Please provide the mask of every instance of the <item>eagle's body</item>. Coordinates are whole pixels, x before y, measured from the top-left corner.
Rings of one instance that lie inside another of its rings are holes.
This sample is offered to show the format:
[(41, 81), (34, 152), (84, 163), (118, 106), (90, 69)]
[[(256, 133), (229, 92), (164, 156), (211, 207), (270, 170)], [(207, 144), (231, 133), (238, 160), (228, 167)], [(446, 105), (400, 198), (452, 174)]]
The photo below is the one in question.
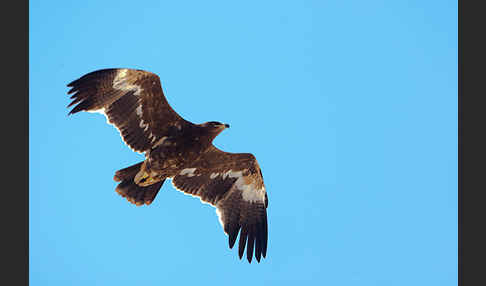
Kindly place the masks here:
[(151, 204), (166, 179), (170, 178), (175, 187), (185, 193), (195, 196), (217, 208), (217, 213), (225, 232), (229, 237), (229, 246), (232, 248), (240, 231), (239, 254), (241, 259), (247, 244), (247, 260), (251, 262), (254, 248), (257, 261), (266, 256), (268, 230), (266, 210), (268, 201), (260, 168), (254, 156), (249, 153), (227, 153), (216, 148), (212, 143), (213, 139), (229, 125), (213, 121), (200, 124), (194, 124), (181, 118), (169, 105), (162, 91), (160, 80), (157, 75), (146, 71), (130, 69), (106, 69), (90, 73), (67, 85), (73, 88), (67, 93), (74, 93), (70, 106), (77, 103), (70, 114), (82, 111), (103, 113), (114, 126), (119, 130), (123, 140), (132, 150), (145, 154), (144, 161), (116, 172), (114, 178), (119, 184), (116, 189), (118, 193), (136, 205)]
[(174, 177), (181, 169), (191, 167), (195, 161), (198, 161), (205, 153), (209, 151), (210, 144), (212, 140), (208, 140), (211, 134), (210, 131), (202, 126), (194, 125), (190, 126), (188, 125), (174, 131), (169, 136), (165, 136), (158, 140), (151, 149), (146, 152), (146, 159), (142, 167), (148, 178), (142, 182), (136, 182), (140, 185), (145, 186), (151, 184), (148, 182), (159, 181), (169, 177)]

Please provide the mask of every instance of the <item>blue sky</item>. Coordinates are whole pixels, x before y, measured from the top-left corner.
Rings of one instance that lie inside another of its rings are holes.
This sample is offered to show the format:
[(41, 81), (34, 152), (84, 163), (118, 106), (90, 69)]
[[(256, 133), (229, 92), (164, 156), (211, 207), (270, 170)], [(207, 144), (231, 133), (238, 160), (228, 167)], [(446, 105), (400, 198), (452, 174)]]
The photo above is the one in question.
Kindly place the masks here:
[[(457, 285), (457, 1), (342, 1), (30, 1), (30, 149), (29, 183), (30, 187), (30, 285), (289, 285), (304, 281), (314, 285)], [(185, 119), (198, 123), (214, 120), (232, 124), (213, 143), (227, 152), (253, 152), (261, 165), (268, 194), (269, 245), (267, 257), (260, 264), (238, 259), (236, 249), (230, 250), (213, 208), (179, 192), (167, 182), (151, 206), (135, 207), (115, 193), (114, 171), (144, 159), (124, 145), (118, 133), (100, 114), (83, 113), (68, 117), (67, 83), (89, 72), (108, 67), (140, 68), (159, 74), (168, 101)]]

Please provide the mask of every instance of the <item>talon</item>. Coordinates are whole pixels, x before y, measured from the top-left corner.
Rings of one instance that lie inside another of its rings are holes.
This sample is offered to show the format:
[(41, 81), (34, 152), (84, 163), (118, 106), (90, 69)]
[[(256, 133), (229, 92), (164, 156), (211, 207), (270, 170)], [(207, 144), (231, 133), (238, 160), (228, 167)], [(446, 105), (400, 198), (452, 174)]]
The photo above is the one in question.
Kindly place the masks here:
[(142, 183), (147, 186), (150, 185), (151, 185), (157, 182), (154, 178), (150, 177), (149, 177)]
[(140, 171), (136, 176), (135, 175), (134, 182), (138, 185), (143, 187), (151, 185), (157, 182), (158, 181), (151, 177), (150, 177), (148, 173), (144, 171)]
[(144, 183), (149, 177), (148, 173), (143, 170), (142, 170), (138, 172), (134, 178), (134, 182), (139, 185), (141, 184), (139, 183)]

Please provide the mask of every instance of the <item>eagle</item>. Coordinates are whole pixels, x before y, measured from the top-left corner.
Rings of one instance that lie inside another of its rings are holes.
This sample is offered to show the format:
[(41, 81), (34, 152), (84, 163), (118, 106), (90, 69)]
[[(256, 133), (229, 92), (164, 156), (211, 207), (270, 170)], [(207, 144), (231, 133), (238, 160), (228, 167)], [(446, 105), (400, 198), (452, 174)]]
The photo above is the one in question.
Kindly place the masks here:
[(216, 208), (218, 218), (228, 239), (230, 250), (234, 246), (239, 232), (239, 242), (238, 253), (241, 260), (246, 247), (247, 260), (251, 264), (253, 253), (259, 263), (262, 256), (266, 257), (268, 236), (267, 213), (268, 199), (261, 170), (255, 156), (250, 153), (230, 153), (222, 151), (212, 144), (214, 138), (230, 125), (214, 121), (196, 124), (184, 119), (172, 109), (163, 93), (160, 78), (154, 73), (138, 69), (114, 68), (93, 71), (66, 85), (71, 88), (67, 93), (72, 95), (68, 108), (74, 105), (68, 115), (82, 111), (103, 113), (106, 117), (108, 122), (117, 128), (125, 144), (134, 151), (145, 155), (145, 160), (115, 172), (114, 179), (118, 184), (115, 191), (130, 202), (138, 206), (151, 204), (166, 179), (170, 179), (174, 187), (183, 193), (197, 197), (204, 203), (208, 203)]

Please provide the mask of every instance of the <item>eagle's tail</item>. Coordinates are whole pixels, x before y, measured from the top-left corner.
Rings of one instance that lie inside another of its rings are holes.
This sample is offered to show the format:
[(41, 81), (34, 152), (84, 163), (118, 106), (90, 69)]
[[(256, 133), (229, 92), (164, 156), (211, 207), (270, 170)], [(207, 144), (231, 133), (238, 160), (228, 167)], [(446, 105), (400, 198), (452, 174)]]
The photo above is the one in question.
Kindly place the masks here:
[(143, 187), (138, 185), (134, 182), (134, 179), (137, 174), (142, 166), (143, 162), (141, 162), (126, 168), (119, 170), (115, 173), (114, 180), (118, 182), (121, 181), (116, 188), (116, 192), (127, 199), (130, 202), (139, 206), (144, 204), (148, 205), (152, 203), (163, 184), (165, 180), (160, 181), (148, 186)]

